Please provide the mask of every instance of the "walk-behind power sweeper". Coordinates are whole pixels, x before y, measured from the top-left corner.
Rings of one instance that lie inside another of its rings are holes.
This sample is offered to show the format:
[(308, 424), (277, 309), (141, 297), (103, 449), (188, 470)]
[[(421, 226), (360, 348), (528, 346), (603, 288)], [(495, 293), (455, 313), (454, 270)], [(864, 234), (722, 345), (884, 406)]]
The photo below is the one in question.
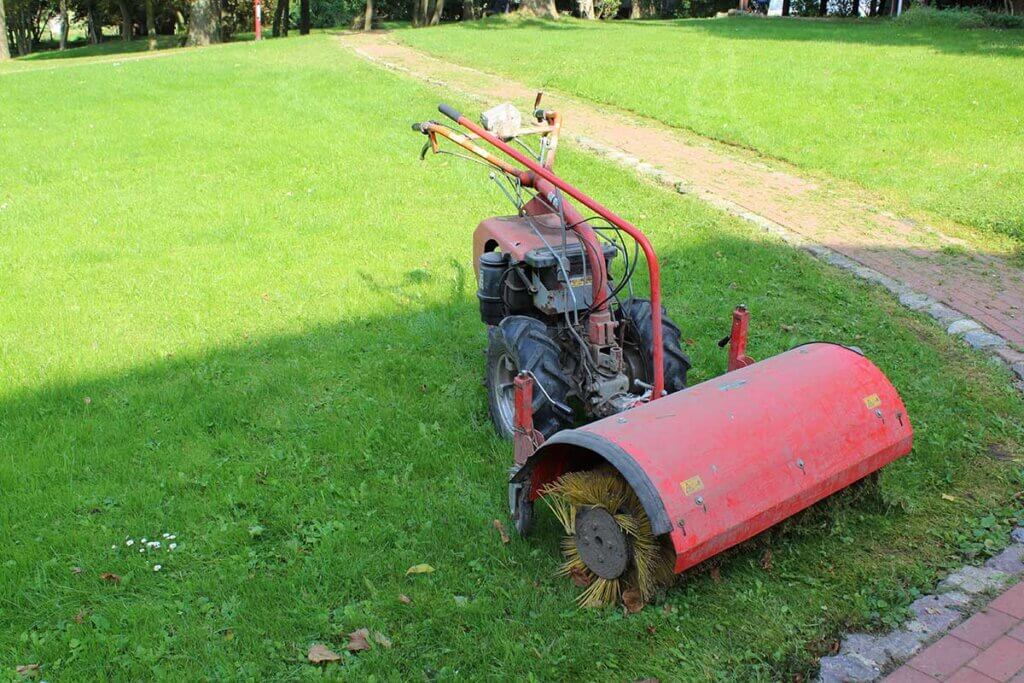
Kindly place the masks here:
[[(565, 530), (562, 572), (584, 588), (578, 602), (585, 606), (650, 599), (657, 588), (679, 573), (743, 541), (861, 479), (910, 451), (913, 431), (900, 396), (882, 372), (856, 349), (833, 343), (808, 343), (757, 363), (745, 354), (749, 312), (740, 305), (732, 312), (731, 333), (718, 344), (729, 349), (726, 374), (687, 389), (690, 361), (681, 349), (679, 328), (662, 309), (659, 264), (651, 243), (639, 229), (553, 173), (562, 120), (557, 112), (543, 109), (538, 95), (531, 120), (507, 103), (486, 111), (478, 124), (445, 104), (438, 109), (458, 127), (430, 121), (412, 126), (429, 138), (422, 152), (451, 153), (484, 163), (516, 209), (515, 215), (485, 218), (474, 231), (473, 246), (481, 320), (488, 326), (485, 379), (490, 415), (498, 433), (514, 442), (514, 463), (508, 485), (511, 514), (517, 532), (529, 533), (535, 501), (544, 498)], [(643, 253), (650, 289), (648, 299), (634, 296), (632, 278)]]

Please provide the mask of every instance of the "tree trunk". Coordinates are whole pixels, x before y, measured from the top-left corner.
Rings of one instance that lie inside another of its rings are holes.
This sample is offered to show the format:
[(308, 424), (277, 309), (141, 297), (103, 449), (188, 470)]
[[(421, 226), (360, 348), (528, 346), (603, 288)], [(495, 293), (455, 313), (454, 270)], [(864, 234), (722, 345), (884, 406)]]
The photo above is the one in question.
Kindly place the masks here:
[(855, 18), (859, 18), (860, 14), (860, 0), (852, 0), (851, 13), (851, 17)]
[(476, 18), (475, 14), (475, 7), (472, 0), (463, 0), (462, 21), (467, 21), (472, 20)]
[(820, 0), (819, 7), (819, 16), (826, 16), (828, 11), (828, 0)]
[(11, 58), (7, 34), (7, 27), (6, 18), (3, 0), (0, 0), (0, 61), (5, 61)]
[(299, 27), (300, 35), (308, 35), (310, 32), (310, 7), (309, 0), (300, 0), (300, 18)]
[(90, 44), (95, 45), (100, 42), (100, 33), (101, 29), (98, 28), (94, 5), (90, 4), (87, 11), (87, 31)]
[(594, 0), (578, 0), (578, 11), (582, 19), (592, 20), (595, 19), (594, 4)]
[(204, 46), (220, 42), (220, 34), (216, 19), (216, 0), (192, 0), (188, 31), (187, 46)]
[(413, 27), (421, 27), (426, 26), (429, 20), (429, 0), (414, 0), (413, 13)]
[(67, 49), (68, 38), (69, 34), (69, 16), (67, 6), (67, 0), (60, 0), (59, 5), (59, 13), (61, 24), (59, 39), (59, 50), (62, 51)]
[(444, 4), (444, 0), (433, 0), (433, 5), (429, 25), (434, 26), (439, 25), (443, 12)]
[(630, 8), (629, 17), (631, 19), (639, 19), (642, 17), (641, 6), (639, 0), (632, 0)]
[(121, 40), (126, 41), (130, 41), (132, 38), (132, 20), (129, 6), (126, 0), (119, 0), (118, 4), (122, 19), (120, 31), (121, 33)]
[(148, 50), (157, 50), (155, 15), (154, 11), (153, 0), (146, 0), (145, 3), (146, 21), (148, 41)]
[(272, 36), (276, 37), (280, 36), (281, 17), (283, 10), (283, 0), (277, 0), (274, 10), (274, 16), (272, 26)]
[(366, 0), (366, 4), (364, 12), (363, 25), (363, 30), (368, 31), (372, 30), (373, 24), (374, 5), (373, 0)]
[(782, 16), (790, 16), (791, 4), (790, 0), (783, 0), (782, 8), (781, 12)]
[(519, 10), (522, 14), (530, 16), (548, 17), (554, 19), (558, 19), (558, 12), (555, 4), (555, 0), (522, 0)]

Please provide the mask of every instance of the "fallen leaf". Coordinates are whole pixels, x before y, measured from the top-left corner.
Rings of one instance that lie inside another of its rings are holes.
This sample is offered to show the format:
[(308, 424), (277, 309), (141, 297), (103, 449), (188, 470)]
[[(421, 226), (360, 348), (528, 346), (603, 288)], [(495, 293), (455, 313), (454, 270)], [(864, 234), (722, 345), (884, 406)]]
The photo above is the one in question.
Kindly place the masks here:
[(412, 601), (410, 597), (406, 595), (403, 594), (399, 595), (398, 600), (402, 603), (408, 605), (412, 603)]
[(570, 572), (570, 578), (576, 587), (585, 587), (590, 585), (593, 580), (590, 575), (579, 567), (573, 567)]
[(630, 613), (639, 613), (644, 607), (644, 602), (639, 591), (634, 588), (630, 588), (622, 593), (622, 602), (626, 609)]
[(367, 639), (369, 636), (369, 632), (367, 628), (362, 628), (348, 634), (349, 640), (345, 648), (350, 652), (357, 652), (369, 649), (370, 645)]
[(498, 530), (502, 543), (506, 544), (510, 543), (510, 539), (508, 534), (504, 526), (500, 520), (494, 518), (493, 523), (494, 528)]
[(952, 502), (956, 502), (957, 500), (958, 499), (954, 496), (949, 494), (942, 493), (940, 497), (944, 500)]
[(709, 573), (712, 580), (716, 583), (721, 583), (722, 581), (721, 575), (720, 568), (716, 566), (717, 567), (712, 567)]
[(72, 573), (76, 574), (80, 574), (84, 571), (82, 567), (78, 566), (75, 566), (71, 568)]
[(760, 564), (761, 568), (765, 571), (771, 571), (773, 564), (773, 554), (771, 549), (766, 549), (762, 555), (760, 560)]
[(307, 657), (310, 663), (317, 664), (340, 661), (341, 656), (324, 645), (319, 643), (311, 646), (308, 652)]
[(99, 575), (101, 579), (115, 584), (119, 584), (122, 580), (121, 576), (111, 572), (104, 572)]
[(656, 631), (656, 627), (654, 626), (648, 625), (646, 628), (647, 632), (651, 635), (655, 635)]
[(90, 405), (92, 401), (91, 397), (87, 396), (86, 395), (83, 399), (83, 403), (86, 405)]
[(790, 324), (781, 324), (780, 326), (783, 331), (789, 332), (793, 330), (794, 329), (794, 325)]
[(411, 566), (407, 571), (405, 575), (416, 574), (422, 574), (431, 573), (435, 571), (435, 570), (431, 565), (427, 564), (419, 564)]
[(81, 625), (84, 621), (86, 614), (85, 610), (81, 610), (72, 617), (74, 622)]
[(373, 640), (377, 643), (385, 648), (391, 649), (392, 645), (392, 641), (388, 638), (381, 632), (374, 632), (373, 636)]
[(263, 292), (260, 296), (264, 301), (269, 302), (270, 300), (270, 296), (268, 292)]
[(35, 677), (40, 667), (40, 664), (27, 664), (25, 665), (20, 665), (16, 667), (16, 673), (20, 676), (27, 678)]

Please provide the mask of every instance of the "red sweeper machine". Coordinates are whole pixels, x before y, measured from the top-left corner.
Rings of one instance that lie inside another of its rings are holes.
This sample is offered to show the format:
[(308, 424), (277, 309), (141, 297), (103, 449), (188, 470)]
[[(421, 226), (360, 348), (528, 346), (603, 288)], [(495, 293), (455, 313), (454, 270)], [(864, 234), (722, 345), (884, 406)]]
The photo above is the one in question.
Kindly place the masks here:
[[(412, 126), (428, 138), (421, 154), (448, 153), (482, 163), (516, 209), (515, 215), (486, 218), (472, 236), (480, 313), (488, 331), (485, 378), (490, 416), (498, 433), (514, 443), (514, 463), (508, 485), (512, 520), (520, 535), (529, 533), (537, 499), (545, 500), (564, 529), (562, 573), (584, 588), (578, 600), (583, 607), (651, 597), (675, 575), (745, 540), (863, 478), (911, 451), (912, 428), (901, 398), (886, 376), (857, 349), (833, 343), (810, 342), (756, 363), (746, 352), (749, 312), (741, 305), (732, 312), (731, 333), (718, 343), (729, 353), (726, 374), (687, 388), (690, 361), (681, 348), (681, 331), (663, 310), (659, 261), (648, 238), (638, 228), (553, 173), (562, 120), (557, 112), (541, 108), (540, 93), (528, 118), (507, 103), (484, 112), (479, 124), (443, 103), (438, 110), (457, 126), (430, 120)], [(649, 296), (635, 296), (632, 279), (642, 254), (648, 274)]]

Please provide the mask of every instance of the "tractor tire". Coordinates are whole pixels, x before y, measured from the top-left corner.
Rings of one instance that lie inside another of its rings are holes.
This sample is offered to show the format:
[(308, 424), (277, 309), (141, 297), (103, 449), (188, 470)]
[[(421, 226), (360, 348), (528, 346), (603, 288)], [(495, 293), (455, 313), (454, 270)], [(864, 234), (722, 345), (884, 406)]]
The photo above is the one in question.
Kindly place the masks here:
[(486, 383), (490, 416), (499, 436), (511, 440), (514, 436), (515, 397), (514, 380), (518, 372), (525, 371), (532, 373), (535, 383), (532, 400), (534, 428), (547, 438), (573, 424), (572, 410), (565, 404), (572, 383), (560, 364), (560, 348), (548, 334), (547, 328), (541, 321), (527, 316), (508, 316), (497, 325), (489, 328), (486, 367)]
[[(627, 373), (631, 380), (638, 379), (648, 385), (653, 384), (653, 330), (652, 307), (650, 301), (645, 299), (627, 299), (617, 311), (619, 320), (624, 326), (624, 354), (627, 366)], [(670, 394), (686, 388), (687, 374), (691, 366), (690, 358), (681, 350), (681, 333), (679, 328), (667, 315), (662, 306), (662, 334), (664, 365), (664, 379), (665, 391)], [(636, 386), (629, 389), (634, 392)]]

